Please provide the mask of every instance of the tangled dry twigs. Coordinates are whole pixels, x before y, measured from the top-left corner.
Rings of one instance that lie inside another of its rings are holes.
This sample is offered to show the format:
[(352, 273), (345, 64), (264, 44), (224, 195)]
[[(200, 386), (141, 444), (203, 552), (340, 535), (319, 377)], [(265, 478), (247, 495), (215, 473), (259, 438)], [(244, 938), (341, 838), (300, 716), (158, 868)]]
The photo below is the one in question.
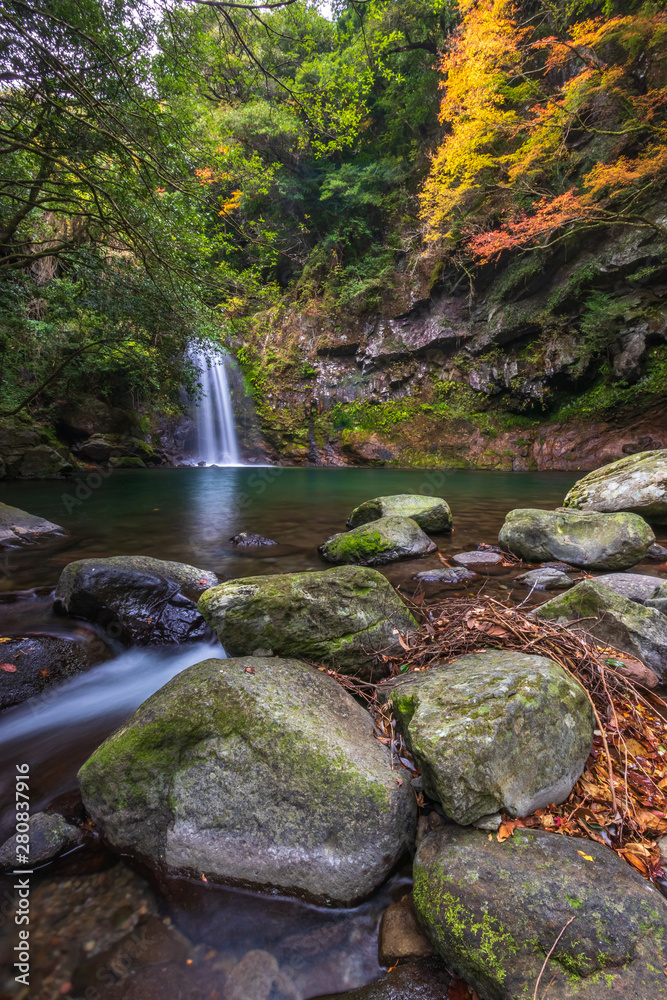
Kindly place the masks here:
[[(636, 659), (616, 649), (601, 646), (581, 628), (568, 628), (535, 618), (529, 613), (487, 597), (468, 599), (452, 598), (431, 606), (416, 605), (413, 610), (420, 621), (419, 630), (399, 637), (402, 654), (382, 657), (392, 676), (443, 667), (464, 654), (499, 648), (546, 656), (557, 662), (581, 683), (591, 702), (597, 722), (593, 749), (583, 774), (565, 803), (541, 809), (529, 817), (513, 819), (506, 816), (497, 836), (503, 840), (518, 827), (537, 827), (564, 835), (592, 839), (613, 849), (639, 872), (665, 890), (667, 881), (657, 841), (667, 832), (667, 703), (628, 675), (641, 676), (644, 666)], [(362, 685), (350, 678), (338, 678), (345, 686), (363, 696), (375, 718), (383, 742), (390, 746), (398, 762), (414, 773), (415, 767), (386, 706), (381, 706), (374, 696), (374, 685)]]

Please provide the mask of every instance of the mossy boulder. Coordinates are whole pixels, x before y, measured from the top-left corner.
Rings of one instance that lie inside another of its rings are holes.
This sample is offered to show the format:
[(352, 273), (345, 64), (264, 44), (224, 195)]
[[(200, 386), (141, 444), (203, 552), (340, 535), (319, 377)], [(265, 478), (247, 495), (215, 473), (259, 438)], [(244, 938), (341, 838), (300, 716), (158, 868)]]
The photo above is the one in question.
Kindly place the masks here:
[(564, 507), (585, 511), (613, 512), (618, 511), (630, 511), (656, 523), (667, 523), (667, 449), (640, 452), (595, 470), (576, 482), (563, 501)]
[(396, 645), (395, 629), (406, 632), (416, 628), (416, 622), (385, 577), (373, 569), (347, 566), (321, 571), (250, 577), (228, 581), (206, 591), (199, 600), (199, 610), (230, 656), (249, 655), (257, 649), (267, 649), (280, 656), (299, 656), (333, 666), (342, 672), (371, 676), (377, 652)]
[(587, 580), (581, 582), (566, 593), (554, 598), (539, 607), (535, 612), (536, 617), (566, 625), (577, 625), (605, 644), (609, 644), (638, 658), (647, 666), (653, 669), (663, 680), (667, 678), (667, 617), (654, 608), (644, 606), (617, 593), (594, 580)]
[(604, 574), (595, 578), (595, 583), (601, 585), (630, 600), (641, 603), (655, 596), (661, 582), (659, 578), (646, 574), (624, 572), (620, 573)]
[(447, 815), (458, 823), (467, 825), (486, 815), (502, 811), (523, 817), (552, 802), (564, 802), (583, 770), (593, 741), (593, 715), (584, 689), (555, 662), (544, 657), (504, 651), (489, 651), (460, 657), (452, 663), (410, 675), (383, 688), (382, 697), (390, 699), (408, 745), (420, 766), (425, 792), (441, 803)]
[(402, 559), (420, 557), (434, 551), (437, 547), (412, 518), (396, 516), (383, 517), (346, 532), (335, 534), (318, 548), (325, 561), (342, 564), (357, 564), (371, 566), (380, 566)]
[(353, 510), (346, 523), (348, 528), (355, 528), (367, 523), (389, 516), (407, 517), (413, 519), (425, 532), (434, 533), (450, 531), (452, 526), (452, 516), (450, 507), (444, 499), (428, 496), (405, 494), (374, 498), (365, 502)]
[(421, 841), (414, 864), (414, 896), (417, 915), (441, 957), (486, 1000), (532, 1000), (533, 996), (555, 1000), (657, 1000), (667, 997), (667, 905), (658, 891), (609, 849), (594, 842), (544, 832), (519, 829), (503, 843), (481, 831), (451, 826), (436, 829)]
[(499, 543), (529, 563), (556, 559), (575, 566), (596, 569), (622, 570), (633, 566), (641, 560), (655, 540), (652, 529), (640, 516), (630, 513), (600, 514), (558, 510), (516, 509), (509, 512), (499, 534)]
[(41, 536), (59, 533), (64, 534), (66, 529), (39, 516), (32, 514), (21, 509), (4, 503), (0, 503), (0, 546), (30, 543), (37, 541)]
[(195, 603), (181, 591), (184, 585), (194, 597), (218, 577), (185, 565), (143, 557), (112, 557), (107, 559), (87, 559), (75, 561), (64, 568), (56, 588), (55, 608), (62, 613), (101, 625), (111, 635), (126, 644), (157, 645), (198, 641), (211, 636)]
[(249, 887), (269, 887), (326, 902), (349, 903), (368, 894), (385, 879), (395, 863), (413, 841), (417, 808), (409, 781), (398, 782), (388, 749), (375, 738), (372, 717), (333, 678), (295, 659), (249, 658), (210, 659), (184, 670), (144, 703), (131, 718), (97, 750), (78, 773), (83, 799), (92, 818), (115, 851), (131, 851), (157, 868)]

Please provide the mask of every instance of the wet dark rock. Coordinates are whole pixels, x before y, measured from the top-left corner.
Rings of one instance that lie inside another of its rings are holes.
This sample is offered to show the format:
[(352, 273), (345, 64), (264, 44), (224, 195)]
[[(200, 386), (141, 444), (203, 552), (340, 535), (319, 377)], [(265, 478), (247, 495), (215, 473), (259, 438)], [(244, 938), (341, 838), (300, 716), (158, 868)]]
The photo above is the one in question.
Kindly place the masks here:
[(83, 843), (84, 837), (81, 828), (69, 824), (60, 814), (39, 812), (32, 815), (29, 820), (29, 852), (28, 856), (18, 852), (15, 836), (10, 837), (0, 848), (0, 871), (9, 871), (33, 868), (53, 860), (63, 853)]
[(391, 904), (384, 913), (381, 922), (379, 940), (379, 961), (384, 966), (392, 966), (401, 961), (419, 959), (433, 954), (433, 948), (418, 920), (415, 912), (413, 899), (411, 891), (399, 901)]
[(72, 451), (76, 457), (99, 464), (112, 464), (112, 460), (127, 457), (139, 458), (145, 465), (152, 465), (159, 464), (160, 458), (149, 443), (130, 435), (109, 434), (105, 435), (97, 433), (73, 446)]
[(488, 651), (462, 656), (450, 664), (432, 667), (428, 672), (409, 674), (378, 689), (381, 700), (390, 700), (407, 744), (420, 768), (426, 794), (441, 804), (447, 816), (464, 826), (498, 810), (522, 817), (549, 803), (565, 801), (582, 772), (591, 749), (593, 737), (593, 715), (584, 689), (557, 664), (545, 657), (506, 651)]
[(552, 589), (565, 589), (573, 585), (573, 580), (560, 570), (544, 567), (540, 567), (522, 574), (516, 577), (513, 582), (518, 585), (531, 589), (539, 590)]
[(469, 582), (478, 578), (478, 574), (462, 566), (452, 567), (442, 567), (423, 571), (415, 575), (414, 579), (418, 581), (439, 583), (459, 587)]
[(439, 955), (484, 997), (502, 1000), (532, 997), (539, 980), (538, 998), (548, 989), (549, 1000), (603, 1000), (614, 996), (626, 1000), (658, 1000), (667, 996), (667, 979), (663, 970), (667, 960), (667, 906), (660, 893), (610, 850), (599, 844), (545, 832), (520, 829), (502, 843), (480, 831), (444, 825), (426, 836), (419, 846), (414, 866), (416, 911)]
[(205, 590), (218, 584), (220, 579), (214, 572), (202, 569), (180, 562), (160, 559), (143, 555), (115, 556), (106, 558), (78, 560), (67, 565), (62, 572), (57, 586), (56, 597), (63, 602), (69, 600), (76, 590), (78, 575), (82, 570), (94, 567), (126, 570), (130, 573), (146, 573), (177, 584), (182, 593), (192, 600), (196, 600)]
[(640, 516), (630, 513), (581, 513), (577, 511), (529, 509), (516, 509), (509, 512), (499, 534), (499, 542), (525, 561), (534, 562), (552, 559), (561, 559), (575, 566), (596, 569), (619, 570), (628, 568), (639, 562), (655, 539), (652, 529)]
[(237, 546), (246, 547), (271, 546), (277, 545), (277, 542), (271, 539), (252, 532), (242, 531), (231, 538), (230, 541)]
[(650, 546), (646, 553), (645, 557), (653, 561), (662, 562), (667, 561), (667, 547), (657, 543)]
[(592, 579), (582, 581), (566, 593), (554, 598), (542, 605), (534, 612), (536, 617), (564, 625), (581, 628), (603, 642), (636, 657), (653, 670), (664, 680), (667, 676), (667, 618), (654, 608), (642, 605), (623, 596)]
[[(143, 572), (133, 565), (141, 566), (143, 557), (114, 557), (110, 559), (87, 559), (71, 563), (63, 570), (56, 589), (55, 608), (71, 616), (99, 624), (112, 636), (126, 644), (168, 644), (200, 641), (209, 635), (206, 625), (194, 602), (186, 597), (176, 580), (149, 571)], [(208, 587), (209, 575), (196, 577), (201, 571), (183, 564), (161, 563), (165, 567), (171, 566), (182, 567), (184, 585), (195, 591), (204, 587), (204, 583), (197, 585), (197, 580), (203, 580)]]
[(181, 672), (145, 702), (126, 723), (103, 743), (78, 773), (82, 797), (90, 815), (114, 851), (136, 853), (159, 871), (190, 873), (229, 884), (273, 888), (322, 901), (347, 903), (365, 896), (381, 883), (414, 838), (416, 818), (415, 798), (408, 781), (398, 782), (388, 749), (375, 738), (372, 717), (333, 678), (297, 660), (246, 657), (237, 659), (210, 659)]
[(42, 535), (65, 534), (64, 528), (43, 518), (6, 504), (0, 502), (0, 546), (32, 543), (38, 540)]
[(111, 652), (107, 645), (99, 639), (92, 636), (87, 639), (39, 634), (11, 638), (0, 645), (0, 710), (23, 702), (41, 693), (47, 689), (110, 658)]
[(229, 655), (249, 655), (257, 649), (269, 650), (281, 656), (302, 656), (307, 659), (332, 665), (338, 670), (368, 676), (382, 672), (373, 666), (377, 652), (396, 645), (395, 630), (410, 631), (417, 623), (384, 576), (375, 570), (356, 566), (345, 566), (329, 570), (250, 577), (228, 581), (205, 592), (199, 600), (199, 608)]
[(378, 981), (367, 986), (346, 993), (317, 998), (317, 1000), (445, 1000), (448, 994), (451, 977), (442, 964), (434, 959), (402, 964), (388, 972)]

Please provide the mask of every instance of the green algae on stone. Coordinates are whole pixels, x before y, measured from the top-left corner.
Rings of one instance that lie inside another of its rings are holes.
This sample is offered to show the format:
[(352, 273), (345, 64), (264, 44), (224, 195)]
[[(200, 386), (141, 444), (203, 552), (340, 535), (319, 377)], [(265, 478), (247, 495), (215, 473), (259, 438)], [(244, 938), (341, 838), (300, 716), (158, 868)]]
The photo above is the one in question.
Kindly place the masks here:
[(654, 533), (648, 524), (635, 513), (584, 513), (560, 510), (552, 511), (537, 509), (516, 509), (509, 512), (499, 534), (499, 543), (528, 562), (560, 560), (575, 566), (597, 569), (621, 570), (633, 566), (641, 560), (655, 540)]
[(426, 835), (420, 844), (414, 864), (414, 896), (416, 913), (442, 959), (482, 995), (491, 1000), (531, 1000), (545, 959), (553, 947), (541, 980), (550, 1000), (613, 1000), (660, 1000), (667, 997), (667, 979), (662, 971), (666, 961), (667, 906), (658, 891), (608, 849), (598, 844), (539, 831), (519, 830), (502, 843), (480, 831), (445, 825)]
[(535, 617), (565, 625), (578, 625), (601, 641), (639, 658), (663, 680), (667, 677), (667, 617), (655, 608), (644, 606), (619, 594), (595, 580), (583, 580), (566, 593), (552, 599), (535, 610)]
[(630, 511), (656, 523), (667, 524), (667, 449), (640, 452), (604, 466), (586, 475), (571, 488), (563, 502), (563, 507), (586, 511), (612, 512), (617, 511)]
[(483, 816), (500, 811), (522, 816), (553, 802), (565, 801), (584, 768), (593, 741), (593, 719), (589, 701), (582, 687), (556, 663), (544, 657), (508, 651), (489, 651), (463, 656), (454, 661), (382, 686), (381, 698), (391, 700), (395, 714), (401, 724), (407, 744), (419, 764), (426, 794), (440, 802), (448, 816), (459, 824), (470, 824)]
[(398, 516), (412, 518), (426, 533), (436, 533), (450, 531), (452, 526), (452, 516), (450, 507), (444, 499), (437, 497), (405, 494), (370, 499), (354, 509), (346, 523), (348, 528), (354, 528), (386, 516)]
[(227, 652), (232, 655), (247, 655), (262, 647), (282, 656), (300, 656), (330, 665), (343, 672), (360, 673), (368, 677), (373, 671), (373, 662), (377, 653), (396, 644), (395, 630), (406, 632), (416, 628), (416, 622), (386, 578), (376, 570), (355, 566), (343, 566), (330, 570), (251, 577), (228, 581), (206, 591), (199, 600), (199, 610), (218, 637)]
[(411, 517), (387, 516), (376, 519), (346, 532), (335, 534), (318, 548), (325, 560), (333, 563), (378, 566), (402, 559), (420, 557), (436, 550), (436, 545)]
[(300, 661), (253, 657), (223, 660), (211, 659), (184, 670), (150, 698), (85, 763), (78, 775), (87, 810), (114, 850), (137, 853), (153, 865), (181, 872), (203, 873), (222, 882), (276, 888), (322, 900), (348, 903), (371, 892), (387, 875), (414, 836), (416, 806), (409, 781), (398, 784), (388, 750), (375, 739), (371, 716), (331, 678)]

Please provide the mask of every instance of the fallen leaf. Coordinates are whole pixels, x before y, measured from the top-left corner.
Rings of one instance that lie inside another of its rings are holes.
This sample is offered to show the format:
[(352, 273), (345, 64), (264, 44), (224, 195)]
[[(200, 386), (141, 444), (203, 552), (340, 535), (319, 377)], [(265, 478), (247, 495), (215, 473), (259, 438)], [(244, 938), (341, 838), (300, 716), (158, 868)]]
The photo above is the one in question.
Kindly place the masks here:
[(497, 839), (500, 844), (512, 836), (516, 828), (517, 824), (513, 821), (503, 821), (500, 826), (497, 833)]
[(251, 674), (255, 674), (255, 669), (250, 666), (249, 666), (245, 668), (245, 672)]
[(594, 858), (591, 856), (580, 850), (576, 852), (583, 858), (588, 861), (593, 862), (594, 862)]
[(5, 672), (10, 673), (16, 672), (17, 668), (14, 664), (6, 663), (2, 663), (0, 666), (0, 670)]

